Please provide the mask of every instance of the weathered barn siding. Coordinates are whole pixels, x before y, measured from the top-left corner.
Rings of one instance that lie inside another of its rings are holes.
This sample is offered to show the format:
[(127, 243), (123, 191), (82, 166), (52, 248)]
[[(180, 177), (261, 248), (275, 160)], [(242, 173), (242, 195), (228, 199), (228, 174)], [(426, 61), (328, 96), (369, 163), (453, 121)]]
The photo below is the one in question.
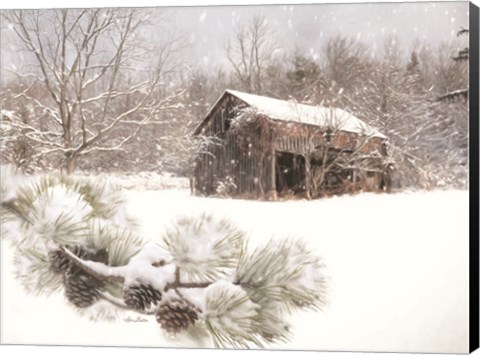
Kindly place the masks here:
[(362, 137), (354, 133), (342, 131), (330, 132), (324, 128), (316, 126), (291, 122), (287, 123), (283, 122), (276, 122), (276, 131), (277, 139), (275, 143), (275, 149), (282, 151), (301, 153), (307, 152), (318, 146), (328, 144), (330, 148), (339, 150), (352, 152), (358, 150), (363, 153), (370, 153), (374, 151), (384, 154), (384, 140), (379, 138)]
[(271, 154), (266, 154), (259, 156), (253, 148), (253, 142), (251, 147), (239, 147), (237, 134), (226, 134), (221, 144), (215, 144), (210, 146), (207, 152), (200, 154), (196, 162), (195, 175), (195, 190), (203, 194), (208, 195), (220, 193), (218, 187), (224, 184), (234, 183), (231, 187), (235, 195), (259, 196), (272, 190), (270, 168)]
[(197, 130), (196, 134), (201, 134), (207, 136), (217, 136), (223, 134), (229, 129), (227, 117), (228, 119), (234, 118), (235, 112), (245, 107), (246, 107), (245, 103), (234, 97), (230, 95), (224, 95), (217, 103), (213, 108), (208, 114), (207, 117), (202, 124)]
[(264, 154), (260, 156), (256, 153), (264, 148), (255, 149), (254, 145), (264, 144), (261, 142), (250, 142), (251, 146), (240, 143), (238, 135), (228, 130), (230, 121), (235, 115), (237, 110), (246, 106), (243, 102), (229, 95), (225, 95), (215, 106), (208, 116), (200, 130), (204, 136), (220, 137), (220, 142), (209, 145), (208, 150), (198, 156), (194, 174), (194, 187), (197, 192), (207, 195), (219, 193), (218, 188), (221, 184), (232, 183), (233, 193), (237, 195), (246, 195), (259, 196), (273, 189), (270, 176), (268, 163), (272, 158), (272, 154)]

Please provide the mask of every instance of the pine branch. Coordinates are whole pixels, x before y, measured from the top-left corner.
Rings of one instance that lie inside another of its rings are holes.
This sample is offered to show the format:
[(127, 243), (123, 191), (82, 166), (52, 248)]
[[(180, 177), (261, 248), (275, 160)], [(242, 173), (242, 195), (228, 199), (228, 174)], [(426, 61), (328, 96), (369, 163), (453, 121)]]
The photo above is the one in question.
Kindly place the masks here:
[[(55, 175), (41, 177), (18, 192), (7, 185), (2, 185), (2, 191), (13, 190), (1, 203), (1, 208), (19, 215), (15, 222), (25, 224), (18, 230), (22, 235), (16, 257), (17, 263), (22, 266), (17, 277), (30, 290), (38, 293), (60, 290), (63, 286), (67, 291), (67, 299), (85, 312), (89, 310), (96, 315), (102, 314), (101, 307), (107, 310), (123, 309), (154, 316), (165, 331), (172, 333), (188, 330), (202, 319), (216, 347), (230, 346), (247, 348), (252, 345), (259, 347), (272, 342), (288, 340), (289, 327), (283, 318), (287, 311), (303, 308), (321, 309), (325, 301), (324, 277), (321, 272), (323, 265), (302, 242), (293, 240), (273, 241), (248, 253), (243, 234), (230, 221), (203, 215), (198, 218), (184, 218), (177, 221), (164, 238), (164, 250), (157, 243), (146, 247), (141, 239), (129, 229), (130, 222), (116, 224), (117, 214), (123, 214), (121, 198), (101, 184)], [(82, 299), (79, 291), (86, 292), (88, 304)], [(24, 215), (31, 218), (33, 223), (25, 223)], [(73, 284), (81, 281), (82, 289)], [(75, 303), (77, 295), (83, 303)], [(90, 308), (99, 300), (98, 308)]]
[(61, 246), (60, 248), (65, 254), (68, 258), (73, 263), (82, 270), (98, 280), (107, 282), (116, 283), (123, 283), (125, 279), (122, 271), (125, 267), (110, 267), (102, 263), (93, 261), (86, 261), (79, 258), (65, 247)]
[(147, 315), (151, 315), (155, 314), (156, 310), (156, 307), (151, 307), (150, 309), (142, 310), (137, 309), (133, 309), (127, 306), (123, 300), (112, 295), (108, 292), (99, 292), (99, 297), (102, 299), (119, 308), (131, 311), (134, 311), (141, 314)]
[(437, 101), (440, 101), (453, 100), (459, 97), (463, 97), (466, 101), (468, 98), (469, 89), (468, 88), (466, 89), (462, 89), (450, 92), (437, 98), (436, 102)]
[(211, 285), (212, 285), (213, 282), (189, 282), (185, 283), (179, 282), (175, 282), (173, 283), (167, 283), (166, 288), (165, 286), (165, 291), (167, 291), (171, 289), (186, 288), (205, 288)]
[(298, 240), (285, 240), (279, 243), (273, 240), (262, 247), (258, 247), (251, 253), (244, 253), (241, 257), (233, 283), (242, 285), (248, 291), (254, 302), (261, 304), (277, 303), (287, 310), (302, 308), (321, 309), (325, 303), (325, 280), (321, 271), (323, 265), (318, 257), (313, 256), (303, 243)]
[[(100, 262), (88, 261), (79, 258), (69, 250), (63, 246), (59, 247), (67, 257), (71, 261), (82, 270), (98, 280), (113, 283), (123, 283), (125, 280), (125, 276), (128, 272), (128, 266), (114, 267), (108, 266)], [(173, 283), (167, 283), (164, 290), (165, 292), (171, 289), (184, 288), (205, 288), (211, 285), (213, 282), (181, 282), (178, 277)]]
[[(176, 266), (180, 268), (181, 272), (189, 281), (196, 282), (212, 282), (226, 275), (227, 271), (235, 267), (237, 263), (244, 240), (244, 233), (226, 220), (217, 218), (206, 214), (203, 214), (197, 217), (185, 217), (177, 219), (169, 229), (167, 229), (163, 236), (163, 248), (171, 255)], [(202, 245), (202, 248), (198, 248), (197, 245)]]
[(469, 59), (469, 48), (467, 47), (462, 50), (459, 51), (457, 56), (456, 57), (452, 57), (453, 60), (458, 61), (464, 61)]
[(19, 217), (23, 219), (26, 217), (19, 209), (16, 203), (16, 199), (12, 199), (10, 200), (1, 202), (1, 206), (2, 210), (5, 209)]
[(174, 289), (176, 292), (178, 288), (205, 288), (211, 285), (213, 283), (211, 282), (192, 282), (182, 283), (180, 280), (180, 268), (177, 266), (175, 270), (175, 281), (172, 283), (168, 283), (166, 284), (164, 292), (166, 292), (171, 289)]
[(457, 33), (457, 37), (462, 35), (467, 34), (469, 33), (469, 29), (463, 28), (465, 27), (460, 26), (461, 30), (460, 29)]
[(208, 330), (216, 347), (223, 347), (227, 346), (248, 348), (250, 342), (259, 347), (263, 347), (259, 334), (259, 322), (258, 313), (260, 306), (252, 301), (244, 289), (227, 282), (223, 281), (211, 285), (207, 290), (206, 300), (205, 321)]

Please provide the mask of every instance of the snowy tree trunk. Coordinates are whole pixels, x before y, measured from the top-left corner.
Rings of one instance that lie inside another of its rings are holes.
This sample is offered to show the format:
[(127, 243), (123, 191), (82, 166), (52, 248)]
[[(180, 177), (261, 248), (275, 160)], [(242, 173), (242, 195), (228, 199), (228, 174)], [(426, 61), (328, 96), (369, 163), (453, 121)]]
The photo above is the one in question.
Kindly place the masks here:
[(76, 168), (77, 162), (77, 158), (75, 155), (67, 154), (66, 157), (66, 173), (69, 175), (73, 174)]

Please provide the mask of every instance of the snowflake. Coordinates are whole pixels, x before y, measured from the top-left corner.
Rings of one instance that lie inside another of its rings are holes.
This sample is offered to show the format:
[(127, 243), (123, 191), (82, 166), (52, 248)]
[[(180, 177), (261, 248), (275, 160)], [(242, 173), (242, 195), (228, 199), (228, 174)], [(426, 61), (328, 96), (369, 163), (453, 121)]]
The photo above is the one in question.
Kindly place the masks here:
[(205, 10), (199, 17), (198, 21), (201, 23), (203, 23), (207, 17), (207, 13)]

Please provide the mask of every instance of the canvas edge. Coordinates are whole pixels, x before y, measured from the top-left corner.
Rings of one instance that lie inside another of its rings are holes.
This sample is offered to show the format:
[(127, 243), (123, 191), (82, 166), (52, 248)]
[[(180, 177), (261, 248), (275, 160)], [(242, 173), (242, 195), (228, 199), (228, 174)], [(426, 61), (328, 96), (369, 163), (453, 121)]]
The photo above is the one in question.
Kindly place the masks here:
[(470, 127), (469, 131), (470, 137), (470, 166), (469, 170), (470, 178), (470, 263), (470, 295), (469, 300), (470, 306), (469, 310), (470, 314), (469, 329), (469, 351), (472, 352), (479, 348), (479, 218), (479, 123), (479, 16), (479, 7), (470, 1), (469, 11), (470, 21), (469, 35), (470, 61), (469, 95)]

